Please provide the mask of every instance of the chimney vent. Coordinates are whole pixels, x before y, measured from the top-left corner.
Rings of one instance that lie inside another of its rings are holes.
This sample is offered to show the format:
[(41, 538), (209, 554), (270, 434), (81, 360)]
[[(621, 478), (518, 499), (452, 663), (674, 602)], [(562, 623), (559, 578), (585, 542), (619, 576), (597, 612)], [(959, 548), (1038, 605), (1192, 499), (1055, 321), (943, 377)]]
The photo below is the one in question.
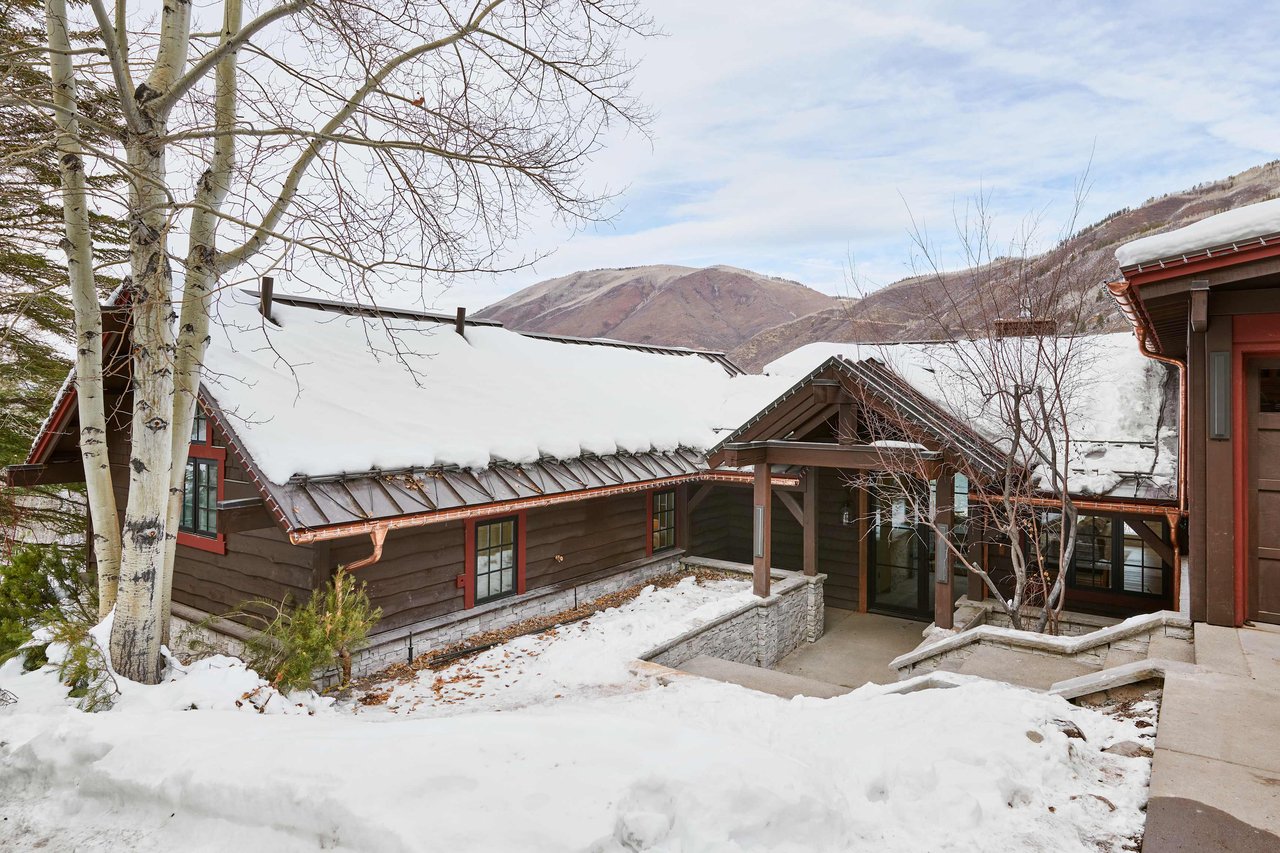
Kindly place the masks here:
[(455, 330), (458, 335), (465, 337), (466, 313), (465, 307), (459, 306), (457, 309), (455, 325)]
[(272, 309), (274, 280), (272, 276), (264, 276), (261, 278), (259, 311), (264, 318), (274, 323), (271, 313)]

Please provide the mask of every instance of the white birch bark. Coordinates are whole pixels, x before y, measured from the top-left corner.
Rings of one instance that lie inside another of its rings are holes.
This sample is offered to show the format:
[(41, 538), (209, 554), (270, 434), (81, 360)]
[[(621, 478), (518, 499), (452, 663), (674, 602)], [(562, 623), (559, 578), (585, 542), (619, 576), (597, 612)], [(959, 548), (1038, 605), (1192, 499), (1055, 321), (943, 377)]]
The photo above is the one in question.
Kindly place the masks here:
[(157, 59), (149, 79), (139, 87), (134, 97), (142, 122), (126, 139), (130, 172), (130, 262), (134, 290), (132, 382), (133, 396), (129, 495), (122, 534), (121, 572), (110, 650), (115, 669), (125, 677), (145, 683), (156, 683), (161, 676), (162, 604), (169, 544), (177, 531), (168, 524), (173, 455), (174, 380), (175, 352), (172, 277), (168, 252), (168, 216), (172, 207), (167, 185), (165, 137), (167, 112), (154, 112), (154, 98), (171, 84), (187, 63), (191, 8), (188, 2), (175, 2), (164, 6)]
[(59, 157), (65, 236), (61, 244), (67, 256), (76, 330), (76, 384), (81, 456), (84, 468), (93, 538), (92, 543), (98, 576), (99, 616), (105, 616), (115, 604), (121, 556), (121, 543), (119, 519), (108, 458), (102, 354), (102, 319), (95, 280), (83, 150), (81, 146), (75, 73), (71, 60), (65, 0), (46, 0), (46, 18), (50, 55), (50, 72)]

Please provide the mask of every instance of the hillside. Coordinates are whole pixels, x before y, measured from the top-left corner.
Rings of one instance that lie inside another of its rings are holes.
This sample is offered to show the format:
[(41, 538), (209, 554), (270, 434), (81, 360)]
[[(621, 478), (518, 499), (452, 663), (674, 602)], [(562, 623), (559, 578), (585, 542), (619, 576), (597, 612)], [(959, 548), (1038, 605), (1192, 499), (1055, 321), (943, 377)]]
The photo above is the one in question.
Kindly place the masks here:
[(591, 337), (607, 337), (636, 342), (684, 346), (727, 351), (739, 346), (762, 331), (832, 306), (837, 300), (798, 283), (727, 266), (716, 266), (700, 269), (669, 264), (585, 271), (535, 284), (482, 310), (478, 316), (503, 322), (508, 327), (524, 331)]
[(816, 341), (924, 340), (947, 336), (930, 305), (937, 305), (939, 290), (947, 290), (963, 325), (977, 326), (976, 319), (994, 303), (1004, 316), (1016, 316), (1020, 306), (1010, 281), (1019, 280), (1031, 293), (1046, 292), (1054, 281), (1069, 281), (1064, 297), (1083, 319), (1087, 329), (1101, 332), (1125, 330), (1126, 323), (1099, 285), (1117, 274), (1113, 253), (1117, 246), (1136, 238), (1182, 226), (1230, 208), (1265, 200), (1280, 194), (1280, 161), (1275, 161), (1228, 178), (1146, 201), (1136, 208), (1121, 210), (1082, 230), (1043, 255), (1022, 261), (1005, 258), (981, 267), (946, 273), (943, 286), (935, 275), (903, 279), (857, 299), (837, 299), (797, 283), (723, 265), (700, 269), (661, 265), (581, 272), (533, 285), (481, 312), (516, 329), (725, 350), (742, 368), (753, 371), (797, 347)]

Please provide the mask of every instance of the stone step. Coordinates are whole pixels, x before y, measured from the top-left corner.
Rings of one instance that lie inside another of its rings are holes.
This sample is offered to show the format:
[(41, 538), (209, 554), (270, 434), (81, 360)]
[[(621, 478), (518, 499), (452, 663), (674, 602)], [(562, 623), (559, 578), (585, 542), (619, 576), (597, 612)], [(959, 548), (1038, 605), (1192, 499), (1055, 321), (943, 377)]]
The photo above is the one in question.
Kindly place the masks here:
[(1014, 650), (1002, 647), (982, 645), (969, 655), (955, 671), (961, 674), (977, 676), (1039, 690), (1046, 690), (1057, 682), (1096, 672), (1098, 668), (1064, 658)]
[(1168, 673), (1193, 673), (1197, 666), (1186, 662), (1145, 658), (1140, 660), (1118, 666), (1084, 674), (1059, 681), (1048, 688), (1050, 692), (1068, 699), (1105, 691), (1154, 678), (1165, 678)]
[(1161, 633), (1153, 634), (1150, 642), (1147, 657), (1191, 663), (1195, 663), (1195, 649), (1193, 643), (1189, 640), (1167, 636)]
[(1194, 627), (1194, 662), (1204, 670), (1237, 676), (1249, 677), (1250, 673), (1245, 656), (1235, 629), (1203, 623), (1196, 623)]
[(829, 698), (851, 692), (851, 688), (792, 675), (772, 670), (703, 655), (695, 657), (680, 665), (679, 670), (698, 676), (723, 682), (736, 684), (756, 690), (789, 699), (798, 696)]
[(1115, 647), (1111, 647), (1108, 651), (1102, 667), (1104, 669), (1114, 668), (1135, 662), (1143, 659), (1148, 656), (1136, 651), (1122, 649)]

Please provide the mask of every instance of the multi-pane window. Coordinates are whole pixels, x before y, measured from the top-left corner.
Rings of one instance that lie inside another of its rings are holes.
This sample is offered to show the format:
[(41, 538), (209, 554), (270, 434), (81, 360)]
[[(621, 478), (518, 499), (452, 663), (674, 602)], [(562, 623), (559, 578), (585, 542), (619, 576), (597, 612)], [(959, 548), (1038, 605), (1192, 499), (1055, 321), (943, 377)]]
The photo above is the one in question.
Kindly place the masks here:
[(186, 469), (180, 531), (207, 537), (217, 537), (217, 504), (218, 460), (199, 458), (189, 458)]
[(514, 517), (485, 523), (477, 523), (475, 527), (476, 543), (476, 563), (475, 570), (476, 584), (475, 601), (479, 603), (513, 594), (516, 589), (517, 559), (517, 521)]
[[(1127, 592), (1138, 592), (1156, 595), (1162, 594), (1164, 574), (1163, 562), (1159, 554), (1126, 522), (1123, 526), (1123, 589)], [(1142, 521), (1155, 537), (1162, 536), (1162, 530), (1151, 530), (1152, 525), (1148, 522)], [(1157, 523), (1156, 527), (1163, 527), (1163, 523)]]
[(1113, 522), (1108, 516), (1082, 516), (1078, 520), (1074, 559), (1074, 587), (1100, 589), (1110, 589), (1112, 585), (1112, 564)]
[(208, 419), (204, 412), (197, 406), (192, 425), (192, 430), (190, 438), (190, 443), (207, 443), (208, 439)]
[(674, 547), (676, 543), (676, 492), (671, 490), (654, 493), (652, 497), (652, 549), (655, 553), (662, 550)]

